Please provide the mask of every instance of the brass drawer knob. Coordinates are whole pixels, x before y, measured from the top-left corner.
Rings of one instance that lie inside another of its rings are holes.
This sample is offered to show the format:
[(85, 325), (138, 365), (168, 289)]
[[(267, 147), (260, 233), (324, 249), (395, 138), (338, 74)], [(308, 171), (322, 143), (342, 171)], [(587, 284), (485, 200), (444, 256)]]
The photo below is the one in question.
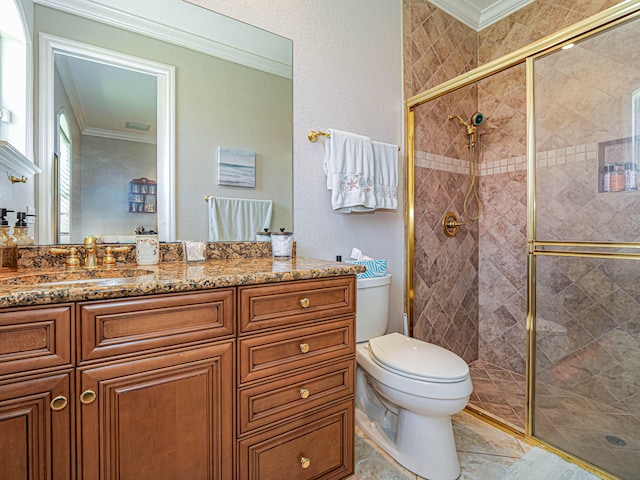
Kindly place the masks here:
[(303, 353), (308, 353), (310, 349), (309, 345), (307, 343), (304, 343), (300, 344), (300, 351)]
[(305, 457), (302, 457), (300, 458), (301, 466), (304, 470), (305, 469), (309, 468), (311, 463), (309, 458)]
[(65, 396), (61, 395), (58, 396), (57, 396), (50, 402), (50, 406), (52, 410), (57, 411), (63, 410), (67, 405), (68, 404), (68, 400)]
[(300, 300), (300, 303), (303, 308), (307, 308), (310, 306), (310, 302), (309, 298), (304, 298)]
[(306, 388), (301, 388), (300, 391), (300, 397), (303, 399), (305, 399), (309, 397), (310, 393), (310, 391)]
[(95, 392), (89, 389), (85, 391), (80, 395), (80, 399), (81, 403), (86, 404), (90, 404), (95, 400), (97, 396)]

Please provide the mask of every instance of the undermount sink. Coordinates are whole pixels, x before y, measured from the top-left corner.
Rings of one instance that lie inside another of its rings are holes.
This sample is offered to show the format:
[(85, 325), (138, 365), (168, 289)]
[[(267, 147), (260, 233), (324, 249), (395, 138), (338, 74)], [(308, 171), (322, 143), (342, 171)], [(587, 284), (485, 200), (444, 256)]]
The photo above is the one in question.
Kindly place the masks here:
[(54, 286), (80, 284), (90, 284), (106, 286), (112, 286), (141, 281), (152, 281), (154, 277), (154, 272), (150, 270), (128, 269), (115, 269), (111, 270), (71, 270), (59, 272), (51, 272), (32, 274), (18, 275), (0, 279), (0, 285), (9, 286)]

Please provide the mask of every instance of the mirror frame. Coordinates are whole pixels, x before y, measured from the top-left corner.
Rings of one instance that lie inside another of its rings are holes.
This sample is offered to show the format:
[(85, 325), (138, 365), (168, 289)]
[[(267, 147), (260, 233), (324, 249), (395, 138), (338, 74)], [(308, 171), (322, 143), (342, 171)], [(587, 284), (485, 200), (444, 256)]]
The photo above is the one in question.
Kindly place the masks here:
[[(38, 183), (37, 196), (38, 214), (37, 243), (42, 244), (54, 244), (54, 202), (49, 201), (55, 192), (53, 183), (56, 113), (54, 103), (54, 54), (61, 53), (155, 76), (157, 80), (157, 166), (158, 196), (157, 215), (159, 239), (165, 242), (176, 240), (175, 196), (175, 67), (43, 33), (39, 33), (39, 78), (38, 82), (39, 100), (39, 124), (38, 138), (40, 166), (42, 170)], [(88, 232), (95, 235), (101, 232)]]

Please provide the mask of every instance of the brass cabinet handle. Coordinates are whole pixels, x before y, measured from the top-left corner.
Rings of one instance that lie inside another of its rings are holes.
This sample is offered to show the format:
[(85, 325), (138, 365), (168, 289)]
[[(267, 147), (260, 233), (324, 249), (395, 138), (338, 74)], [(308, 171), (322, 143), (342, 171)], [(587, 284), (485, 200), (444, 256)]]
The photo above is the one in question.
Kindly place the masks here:
[(50, 406), (52, 410), (57, 411), (63, 410), (67, 405), (68, 404), (68, 400), (65, 396), (61, 395), (57, 395), (50, 403)]
[(301, 466), (304, 470), (305, 469), (309, 468), (311, 463), (309, 458), (305, 457), (302, 457), (300, 458)]
[(309, 298), (304, 298), (300, 300), (300, 303), (303, 308), (307, 308), (310, 306), (310, 302)]
[(97, 393), (92, 390), (89, 389), (85, 391), (80, 395), (80, 399), (81, 403), (86, 404), (90, 404), (95, 400), (97, 396), (96, 394)]
[(299, 347), (301, 352), (304, 353), (305, 353), (309, 352), (310, 348), (308, 344), (306, 343), (301, 343)]
[(310, 393), (310, 391), (306, 388), (301, 388), (300, 391), (300, 397), (303, 399), (305, 399), (309, 397)]

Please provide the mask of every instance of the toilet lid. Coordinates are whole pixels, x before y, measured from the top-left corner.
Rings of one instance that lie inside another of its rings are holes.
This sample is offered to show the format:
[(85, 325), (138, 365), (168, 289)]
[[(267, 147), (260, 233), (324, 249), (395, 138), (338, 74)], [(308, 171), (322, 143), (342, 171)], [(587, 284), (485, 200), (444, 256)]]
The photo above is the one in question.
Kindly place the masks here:
[(469, 368), (464, 360), (452, 352), (441, 347), (396, 333), (369, 339), (369, 350), (374, 359), (385, 367), (396, 371), (402, 375), (439, 383), (450, 383), (463, 380), (469, 375)]

